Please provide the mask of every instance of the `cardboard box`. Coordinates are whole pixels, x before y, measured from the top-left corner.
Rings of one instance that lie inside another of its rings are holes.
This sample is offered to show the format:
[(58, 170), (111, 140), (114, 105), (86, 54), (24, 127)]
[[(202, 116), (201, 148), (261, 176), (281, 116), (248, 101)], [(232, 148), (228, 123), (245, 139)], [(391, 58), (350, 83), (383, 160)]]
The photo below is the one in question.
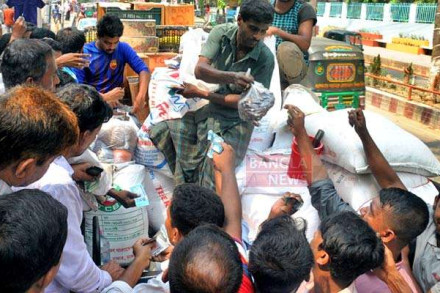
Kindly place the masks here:
[(124, 30), (123, 37), (139, 37), (152, 36), (156, 36), (156, 24), (155, 20), (122, 20), (122, 22), (124, 26)]
[(121, 36), (120, 41), (128, 43), (137, 53), (154, 53), (158, 52), (159, 48), (159, 38), (154, 36), (148, 36), (146, 37), (122, 37)]

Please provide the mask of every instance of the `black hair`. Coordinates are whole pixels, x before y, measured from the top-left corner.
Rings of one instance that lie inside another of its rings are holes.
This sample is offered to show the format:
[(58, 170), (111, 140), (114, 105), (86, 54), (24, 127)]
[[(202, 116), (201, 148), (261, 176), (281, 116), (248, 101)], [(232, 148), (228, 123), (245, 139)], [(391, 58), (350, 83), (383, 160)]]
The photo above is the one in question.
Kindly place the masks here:
[(32, 31), (30, 37), (30, 39), (39, 39), (48, 38), (55, 39), (56, 37), (55, 33), (48, 29), (44, 28), (39, 28), (37, 27), (33, 30)]
[(346, 211), (335, 214), (325, 219), (321, 222), (320, 229), (322, 235), (323, 241), (318, 248), (325, 251), (330, 256), (329, 268), (332, 279), (336, 280), (348, 287), (358, 276), (381, 265), (384, 259), (384, 245), (373, 229), (362, 219), (354, 213)]
[(271, 24), (273, 20), (275, 10), (273, 6), (271, 5), (269, 1), (265, 0), (244, 0), (241, 5), (239, 13), (244, 21), (252, 20), (258, 23)]
[(81, 52), (86, 41), (85, 33), (74, 28), (65, 28), (57, 32), (56, 39), (56, 40), (61, 43), (62, 49), (62, 54), (73, 53), (79, 53)]
[(403, 246), (407, 245), (412, 240), (422, 233), (427, 227), (429, 220), (429, 212), (426, 203), (419, 197), (409, 191), (398, 188), (387, 188), (381, 190), (379, 194), (381, 204), (383, 209), (390, 208), (390, 216), (386, 220), (390, 227), (392, 229)]
[(37, 87), (29, 86), (19, 86), (11, 89), (0, 97), (0, 148), (4, 154), (0, 158), (0, 169), (17, 162), (30, 158), (35, 158), (40, 165), (49, 157), (59, 155), (67, 148), (77, 143), (78, 135), (79, 131), (76, 117), (69, 108), (56, 97), (53, 93)]
[(11, 37), (12, 34), (10, 33), (5, 33), (7, 34), (3, 34), (0, 38), (0, 55), (1, 55), (8, 45), (10, 41)]
[(80, 131), (82, 133), (86, 131), (93, 131), (111, 118), (113, 114), (112, 108), (106, 103), (94, 87), (82, 84), (69, 84), (57, 90), (57, 95), (61, 101), (67, 104), (77, 117)]
[(56, 51), (61, 52), (62, 46), (61, 48), (61, 44), (57, 41), (51, 38), (44, 38), (40, 40), (47, 44), (51, 47), (53, 51)]
[(195, 229), (186, 236), (175, 248), (171, 256), (168, 273), (170, 286), (170, 292), (175, 293), (193, 292), (202, 293), (237, 293), (243, 278), (243, 269), (238, 249), (231, 237), (219, 228), (214, 225), (204, 225)]
[(274, 292), (272, 293), (290, 292), (296, 290), (304, 280), (308, 280), (314, 261), (311, 249), (305, 235), (305, 227), (299, 227), (299, 221), (305, 221), (301, 219), (293, 219), (286, 215), (265, 221), (261, 226), (259, 233), (253, 244), (249, 253), (249, 270), (252, 274), (254, 278), (257, 290), (260, 292)]
[(121, 21), (118, 16), (106, 14), (101, 19), (97, 24), (97, 37), (99, 38), (104, 37), (108, 37), (112, 38), (116, 37), (120, 37), (122, 36), (124, 27)]
[(191, 183), (186, 183), (176, 187), (173, 192), (173, 198), (170, 207), (170, 211), (171, 225), (179, 230), (180, 233), (185, 236), (193, 229), (202, 224), (213, 224), (222, 227), (224, 223), (225, 216), (223, 203), (218, 195), (210, 189)]
[(17, 85), (24, 84), (30, 76), (35, 82), (39, 82), (46, 72), (47, 70), (47, 58), (53, 56), (52, 48), (47, 44), (40, 40), (32, 39), (18, 39), (7, 46), (2, 57), (1, 70), (5, 87), (7, 89)]
[(59, 263), (67, 236), (67, 208), (48, 194), (39, 190), (24, 190), (0, 196), (0, 264), (0, 292), (26, 292), (36, 282), (40, 279)]

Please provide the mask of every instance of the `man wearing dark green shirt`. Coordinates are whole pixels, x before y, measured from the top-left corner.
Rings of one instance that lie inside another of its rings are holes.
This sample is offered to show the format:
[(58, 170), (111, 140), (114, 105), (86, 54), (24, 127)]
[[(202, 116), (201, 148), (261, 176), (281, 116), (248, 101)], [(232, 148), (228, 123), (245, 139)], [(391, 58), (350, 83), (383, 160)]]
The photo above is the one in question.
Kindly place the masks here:
[[(238, 114), (237, 106), (241, 93), (255, 80), (269, 88), (274, 66), (274, 56), (263, 42), (267, 30), (272, 22), (274, 10), (267, 0), (245, 0), (242, 4), (236, 24), (225, 24), (216, 26), (211, 32), (207, 41), (203, 47), (195, 71), (196, 78), (200, 79), (206, 82), (221, 84), (220, 89), (213, 94), (186, 83), (180, 94), (188, 98), (198, 97), (209, 100), (209, 104), (195, 112), (187, 114), (181, 119), (162, 122), (152, 127), (150, 131), (150, 137), (155, 144), (164, 154), (174, 174), (176, 183), (193, 182), (209, 188), (220, 187), (220, 176), (216, 175), (215, 186), (212, 162), (206, 155), (210, 145), (207, 139), (208, 130), (212, 130), (234, 148), (238, 164), (243, 160), (254, 126), (249, 122), (241, 120)], [(245, 73), (250, 68), (250, 77)]]

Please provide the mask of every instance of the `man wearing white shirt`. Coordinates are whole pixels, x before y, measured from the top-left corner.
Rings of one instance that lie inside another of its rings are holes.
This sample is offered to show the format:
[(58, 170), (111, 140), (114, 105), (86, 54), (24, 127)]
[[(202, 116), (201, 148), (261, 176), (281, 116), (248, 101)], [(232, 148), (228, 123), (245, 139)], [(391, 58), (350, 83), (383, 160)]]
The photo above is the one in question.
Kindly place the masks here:
[[(59, 156), (51, 165), (45, 176), (28, 187), (42, 189), (63, 204), (68, 210), (68, 234), (59, 271), (45, 292), (99, 292), (109, 285), (121, 275), (123, 270), (118, 264), (111, 262), (105, 265), (101, 269), (95, 265), (87, 250), (80, 228), (85, 204), (81, 197), (78, 187), (72, 178), (73, 170), (65, 157)], [(90, 86), (73, 84), (62, 88), (58, 93), (58, 97), (71, 108), (78, 118), (80, 133), (78, 143), (70, 151), (68, 157), (80, 156), (95, 139), (103, 123), (112, 117), (112, 110), (102, 99), (97, 91)]]
[(0, 195), (12, 192), (10, 186), (26, 186), (41, 178), (44, 174), (55, 157), (59, 155), (69, 147), (77, 142), (78, 134), (77, 118), (68, 107), (57, 99), (52, 93), (33, 87), (16, 87), (0, 97), (0, 149), (3, 153), (0, 157)]

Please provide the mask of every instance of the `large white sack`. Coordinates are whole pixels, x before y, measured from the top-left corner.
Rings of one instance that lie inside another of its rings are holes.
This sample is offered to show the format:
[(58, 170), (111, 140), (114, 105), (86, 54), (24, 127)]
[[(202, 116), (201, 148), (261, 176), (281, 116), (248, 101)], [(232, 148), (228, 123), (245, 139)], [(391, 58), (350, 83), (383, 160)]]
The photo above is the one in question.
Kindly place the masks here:
[(204, 31), (200, 28), (195, 29), (191, 29), (182, 35), (180, 45), (180, 52), (182, 53), (182, 57), (179, 70), (180, 78), (181, 81), (193, 84), (200, 88), (213, 92), (219, 88), (219, 84), (210, 84), (198, 79), (196, 79), (194, 71), (198, 61), (202, 46), (206, 41), (209, 34)]
[[(114, 199), (109, 198), (103, 205), (99, 204), (98, 211), (93, 211), (85, 212), (85, 240), (90, 253), (92, 250), (92, 225), (94, 216), (98, 216), (102, 235), (110, 242), (110, 259), (122, 264), (128, 264), (132, 262), (134, 258), (132, 247), (136, 240), (142, 237), (148, 237), (149, 224), (147, 211), (147, 207), (135, 207), (126, 209)], [(113, 184), (121, 187), (121, 189), (130, 191), (131, 188), (139, 185), (143, 187), (146, 175), (145, 167), (133, 164), (127, 165), (122, 168), (116, 167), (116, 171), (113, 177)]]
[[(325, 163), (328, 175), (332, 180), (338, 193), (344, 201), (348, 203), (356, 210), (357, 210), (364, 204), (373, 198), (379, 195), (380, 187), (372, 174), (353, 174), (340, 167), (330, 163)], [(403, 183), (408, 189), (410, 191), (422, 198), (426, 203), (431, 205), (434, 203), (434, 199), (438, 192), (434, 185), (424, 176), (408, 173), (397, 172), (397, 174)]]
[(248, 223), (249, 229), (249, 238), (252, 242), (257, 235), (260, 224), (267, 219), (271, 208), (274, 202), (281, 197), (286, 192), (299, 193), (304, 201), (303, 207), (293, 216), (304, 218), (307, 222), (306, 236), (310, 242), (320, 223), (318, 214), (311, 204), (311, 198), (305, 181), (292, 179), (287, 176), (287, 166), (288, 156), (268, 155), (264, 156), (248, 153), (245, 159), (240, 166), (236, 168), (236, 173), (239, 190), (242, 197), (243, 219)]
[(275, 102), (271, 109), (267, 113), (259, 122), (260, 124), (259, 126), (254, 128), (249, 144), (248, 149), (252, 151), (263, 151), (270, 147), (273, 141), (274, 137), (274, 122), (281, 108), (282, 104), (281, 88), (279, 71), (279, 67), (275, 52), (275, 46), (276, 40), (274, 36), (264, 38), (264, 42), (274, 55), (274, 61), (275, 63), (270, 86), (270, 91), (274, 94), (275, 98)]
[[(373, 139), (389, 163), (396, 171), (412, 173), (427, 176), (435, 176), (440, 175), (440, 164), (429, 148), (419, 139), (413, 135), (402, 129), (392, 122), (380, 115), (369, 111), (364, 111), (366, 118), (368, 129)], [(326, 112), (314, 114), (306, 117), (305, 124), (308, 134), (314, 136), (319, 129), (325, 130), (325, 134), (322, 140), (324, 147), (324, 151), (321, 156), (322, 160), (335, 164), (344, 168), (350, 172), (360, 174), (371, 173), (367, 163), (361, 141), (355, 131), (348, 123), (348, 109), (331, 112)], [(287, 153), (291, 152), (290, 147), (293, 137), (287, 126), (282, 126), (277, 131), (274, 144)]]

